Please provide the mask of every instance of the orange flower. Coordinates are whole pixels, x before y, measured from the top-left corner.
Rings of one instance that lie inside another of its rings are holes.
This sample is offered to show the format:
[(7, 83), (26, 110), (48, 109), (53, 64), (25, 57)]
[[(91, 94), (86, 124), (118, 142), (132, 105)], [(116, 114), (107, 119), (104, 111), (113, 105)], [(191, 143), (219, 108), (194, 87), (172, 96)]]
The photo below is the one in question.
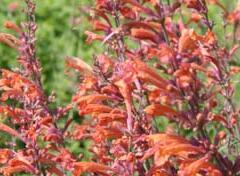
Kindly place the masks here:
[(134, 12), (131, 8), (127, 7), (122, 7), (120, 10), (121, 13), (125, 18), (134, 19), (137, 17), (136, 12)]
[(178, 48), (179, 52), (185, 52), (187, 51), (191, 52), (193, 51), (197, 48), (197, 44), (198, 40), (201, 40), (201, 37), (197, 35), (193, 29), (184, 29), (182, 32), (181, 36), (179, 40), (179, 46)]
[(106, 73), (113, 67), (114, 63), (112, 59), (107, 56), (103, 54), (98, 56), (97, 55), (96, 61), (101, 69), (101, 70), (104, 74)]
[(17, 99), (20, 97), (24, 97), (32, 102), (33, 101), (40, 98), (45, 98), (42, 91), (32, 82), (26, 78), (21, 75), (17, 73), (12, 72), (7, 70), (1, 69), (2, 74), (2, 78), (0, 80), (0, 90), (4, 91), (4, 94), (3, 92), (1, 98), (4, 102), (5, 101), (10, 98), (11, 99)]
[(159, 104), (155, 104), (148, 106), (144, 109), (145, 113), (150, 115), (153, 116), (165, 116), (171, 119), (172, 118), (175, 116), (179, 115), (178, 114), (176, 111), (171, 108), (170, 107)]
[(26, 160), (27, 159), (22, 157), (19, 157), (12, 159), (8, 162), (7, 166), (1, 168), (1, 173), (3, 173), (3, 175), (11, 175), (15, 173), (24, 172), (25, 172), (35, 175), (36, 173), (36, 169)]
[(0, 123), (0, 131), (6, 132), (7, 133), (14, 137), (16, 137), (20, 139), (24, 142), (25, 142), (25, 140), (18, 131), (17, 131), (2, 123)]
[(180, 39), (179, 37), (178, 50), (180, 52), (193, 52), (197, 49), (199, 48), (199, 43), (200, 43), (207, 46), (215, 44), (216, 40), (213, 32), (211, 31), (207, 31), (205, 35), (203, 36), (198, 35), (194, 30), (195, 29), (184, 29), (182, 32)]
[(108, 125), (106, 124), (111, 123), (115, 121), (124, 122), (125, 122), (126, 118), (126, 114), (122, 112), (114, 110), (113, 110), (109, 113), (102, 113), (97, 116), (97, 117), (99, 121), (99, 125)]
[(82, 60), (82, 59), (74, 57), (67, 57), (66, 60), (66, 65), (69, 67), (73, 68), (77, 70), (81, 73), (85, 75), (91, 75), (93, 74), (93, 70), (92, 67)]
[[(187, 160), (192, 159), (193, 155), (201, 154), (205, 152), (201, 147), (191, 145), (188, 141), (178, 136), (167, 134), (161, 133), (157, 133), (159, 134), (150, 135), (146, 137), (149, 140), (149, 144), (151, 147), (145, 154), (142, 160), (144, 160), (148, 158), (153, 155), (154, 155), (154, 159), (155, 165), (160, 166), (164, 164), (168, 161), (169, 157), (174, 156), (181, 160)], [(192, 155), (191, 157), (189, 156)]]
[(111, 27), (107, 24), (105, 24), (101, 22), (98, 20), (93, 20), (93, 26), (94, 30), (99, 31), (108, 31)]
[(159, 48), (149, 48), (148, 52), (148, 56), (149, 58), (156, 57), (158, 58), (161, 63), (165, 64), (169, 64), (175, 55), (174, 51), (168, 46), (165, 44), (161, 44), (157, 47)]
[(210, 163), (209, 162), (209, 157), (207, 154), (206, 156), (199, 159), (193, 162), (187, 164), (185, 167), (181, 168), (179, 172), (178, 171), (179, 176), (192, 176), (197, 174), (202, 170), (206, 171), (208, 175), (215, 176), (222, 176), (222, 174), (215, 166)]
[(184, 2), (188, 8), (192, 8), (197, 10), (200, 11), (203, 9), (203, 4), (198, 0), (183, 0), (183, 4)]
[(94, 41), (96, 40), (103, 41), (104, 39), (104, 37), (102, 35), (96, 34), (92, 32), (88, 31), (85, 31), (86, 36), (87, 34), (87, 38), (86, 42), (89, 44), (90, 44)]
[(120, 128), (123, 128), (122, 124), (116, 123), (116, 122), (112, 124), (109, 127), (97, 126), (93, 129), (96, 131), (92, 133), (91, 136), (96, 143), (109, 139), (113, 139), (120, 138), (124, 135), (123, 134), (120, 130)]
[(74, 176), (79, 176), (85, 172), (90, 172), (100, 174), (107, 175), (111, 175), (108, 173), (112, 171), (112, 169), (110, 167), (100, 164), (92, 162), (77, 162), (73, 165), (75, 165), (74, 170)]
[(3, 33), (0, 33), (0, 42), (1, 42), (7, 45), (12, 48), (17, 49), (18, 49), (18, 48), (20, 44), (21, 43), (19, 39), (18, 39), (12, 35)]
[(137, 58), (134, 62), (137, 74), (137, 76), (141, 79), (142, 79), (147, 82), (149, 82), (155, 85), (159, 88), (166, 89), (168, 84), (168, 82), (164, 79), (157, 73), (151, 68), (145, 64), (145, 63), (138, 59)]
[(149, 40), (155, 43), (158, 43), (158, 36), (153, 32), (149, 30), (141, 28), (135, 29), (137, 28), (133, 28), (132, 30), (131, 28), (131, 35), (136, 38), (144, 40)]
[(192, 22), (198, 23), (203, 17), (201, 17), (203, 16), (198, 13), (191, 13), (191, 16), (188, 22), (188, 24)]
[(122, 79), (114, 83), (118, 87), (121, 94), (124, 98), (124, 100), (126, 107), (128, 116), (127, 121), (128, 129), (131, 130), (133, 126), (132, 108), (132, 104), (131, 89), (130, 85), (125, 81)]
[(14, 152), (8, 149), (0, 149), (0, 164), (6, 164), (9, 160), (14, 154)]
[(75, 102), (79, 107), (83, 108), (90, 104), (95, 104), (100, 103), (105, 100), (111, 100), (112, 98), (106, 95), (102, 94), (91, 94), (93, 95), (81, 96), (76, 96), (73, 98), (73, 102)]
[(10, 21), (6, 21), (4, 24), (5, 27), (14, 31), (18, 33), (22, 33), (22, 32), (21, 28), (14, 23)]
[(99, 104), (89, 104), (83, 109), (81, 109), (80, 114), (83, 115), (89, 114), (94, 115), (96, 115), (102, 113), (107, 113), (111, 112), (112, 108), (108, 106)]
[(141, 11), (147, 14), (151, 14), (152, 16), (153, 12), (148, 8), (146, 8), (140, 4), (137, 0), (121, 0), (125, 3), (128, 3), (137, 8), (137, 10)]
[(61, 170), (56, 167), (52, 166), (47, 169), (48, 173), (52, 175), (55, 174), (57, 176), (64, 176), (64, 175)]
[(191, 158), (192, 156), (200, 154), (204, 152), (204, 150), (199, 147), (191, 145), (192, 144), (184, 144), (178, 143), (180, 144), (172, 144), (165, 146), (159, 146), (159, 148), (156, 147), (157, 149), (156, 153), (154, 155), (154, 161), (155, 165), (160, 166), (161, 166), (167, 162), (171, 156), (176, 156), (178, 159), (183, 160), (189, 160), (193, 159)]

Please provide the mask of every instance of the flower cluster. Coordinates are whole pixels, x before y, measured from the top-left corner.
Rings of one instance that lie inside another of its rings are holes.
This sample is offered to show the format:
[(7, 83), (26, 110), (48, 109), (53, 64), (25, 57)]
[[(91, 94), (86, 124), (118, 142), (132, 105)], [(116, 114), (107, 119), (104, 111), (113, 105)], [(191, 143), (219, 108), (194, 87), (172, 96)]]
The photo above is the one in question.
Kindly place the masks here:
[[(11, 22), (6, 22), (5, 26), (17, 33), (18, 37), (4, 33), (0, 33), (0, 41), (19, 51), (18, 61), (21, 66), (18, 70), (12, 71), (1, 69), (0, 88), (1, 93), (0, 113), (6, 118), (0, 124), (0, 131), (10, 134), (13, 138), (21, 141), (25, 147), (15, 147), (16, 143), (6, 144), (6, 148), (0, 150), (0, 171), (4, 176), (19, 172), (25, 172), (35, 175), (80, 175), (87, 172), (94, 175), (151, 176), (183, 176), (206, 175), (212, 176), (235, 175), (240, 172), (239, 137), (239, 112), (233, 100), (235, 89), (233, 77), (240, 72), (240, 68), (231, 64), (234, 55), (239, 47), (237, 43), (239, 26), (239, 6), (232, 12), (227, 9), (217, 0), (180, 0), (176, 1), (150, 0), (96, 0), (95, 5), (91, 10), (90, 20), (94, 31), (86, 31), (87, 43), (100, 42), (100, 46), (104, 48), (104, 53), (94, 55), (92, 66), (77, 58), (69, 56), (66, 60), (66, 66), (80, 72), (80, 78), (78, 88), (76, 93), (67, 107), (52, 110), (50, 104), (53, 97), (45, 95), (41, 82), (41, 68), (36, 55), (35, 40), (35, 32), (37, 28), (34, 15), (35, 5), (31, 0), (25, 0), (27, 5), (26, 12), (29, 20), (20, 27)], [(220, 44), (214, 30), (214, 24), (208, 17), (208, 4), (216, 6), (222, 10), (225, 25), (234, 26), (234, 30), (230, 37), (233, 41), (230, 47), (225, 47)], [(74, 156), (64, 142), (69, 139), (77, 141), (91, 140), (89, 150), (92, 154), (90, 161), (83, 161), (81, 156)], [(71, 110), (77, 110), (82, 123), (75, 123), (74, 119), (69, 118), (62, 129), (58, 124), (58, 120)], [(159, 119), (167, 119), (168, 123), (165, 130), (160, 129)], [(183, 18), (183, 12), (190, 14), (187, 20)], [(191, 29), (192, 24), (198, 26)], [(215, 132), (209, 131), (213, 127)]]

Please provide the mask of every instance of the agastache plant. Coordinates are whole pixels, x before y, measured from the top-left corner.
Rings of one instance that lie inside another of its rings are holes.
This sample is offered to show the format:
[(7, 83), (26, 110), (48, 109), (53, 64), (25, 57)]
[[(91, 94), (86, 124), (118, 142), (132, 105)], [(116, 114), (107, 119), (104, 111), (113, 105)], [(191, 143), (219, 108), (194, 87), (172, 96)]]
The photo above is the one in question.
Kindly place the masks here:
[(5, 23), (5, 27), (15, 32), (17, 37), (9, 34), (1, 33), (1, 42), (4, 43), (17, 50), (19, 54), (18, 58), (19, 68), (13, 71), (11, 70), (1, 69), (0, 89), (1, 91), (1, 104), (0, 111), (3, 116), (7, 118), (6, 123), (0, 123), (0, 130), (13, 136), (13, 138), (17, 138), (24, 144), (24, 148), (18, 148), (14, 150), (16, 144), (6, 144), (6, 148), (0, 150), (1, 162), (1, 168), (0, 170), (3, 175), (11, 175), (17, 172), (26, 172), (32, 175), (50, 175), (55, 174), (60, 175), (64, 174), (63, 169), (72, 170), (74, 166), (69, 163), (70, 159), (73, 163), (75, 161), (67, 150), (63, 146), (62, 140), (63, 136), (63, 131), (57, 127), (56, 122), (60, 116), (62, 116), (65, 110), (64, 108), (59, 108), (53, 113), (49, 108), (50, 99), (44, 93), (41, 81), (41, 69), (40, 64), (37, 58), (36, 49), (36, 39), (35, 34), (37, 27), (35, 20), (35, 3), (30, 0), (25, 0), (26, 6), (25, 12), (27, 16), (27, 21), (23, 23), (20, 27), (12, 22), (8, 21)]
[[(9, 21), (5, 23), (5, 27), (15, 32), (16, 36), (0, 32), (0, 41), (18, 51), (19, 55), (18, 60), (20, 67), (14, 70), (1, 69), (0, 89), (1, 93), (1, 100), (0, 112), (4, 118), (0, 124), (0, 130), (11, 135), (14, 140), (5, 144), (5, 148), (0, 149), (1, 174), (10, 175), (21, 172), (33, 175), (80, 175), (84, 174), (95, 175), (148, 176), (193, 176), (197, 175), (216, 176), (231, 176), (238, 175), (240, 170), (239, 139), (239, 110), (233, 98), (235, 91), (234, 76), (240, 72), (240, 68), (231, 63), (238, 47), (240, 7), (230, 12), (219, 0), (179, 0), (174, 1), (166, 0), (96, 0), (90, 11), (90, 22), (94, 30), (85, 32), (88, 44), (98, 41), (98, 46), (104, 49), (104, 52), (93, 56), (91, 65), (76, 57), (66, 57), (66, 66), (79, 72), (80, 76), (76, 94), (72, 97), (72, 101), (65, 107), (50, 108), (53, 97), (45, 95), (41, 80), (41, 66), (37, 57), (35, 32), (37, 28), (35, 20), (35, 3), (31, 0), (25, 0), (27, 21), (20, 27), (14, 23)], [(210, 20), (208, 13), (208, 5), (213, 5), (222, 10), (223, 14), (224, 27), (233, 26), (233, 31), (230, 37), (230, 46), (223, 46), (219, 41), (214, 29), (214, 22)], [(88, 149), (91, 154), (90, 160), (83, 160), (84, 153), (76, 157), (64, 142), (69, 140), (80, 141), (92, 141)], [(78, 123), (72, 118), (68, 118), (62, 129), (58, 123), (68, 112), (77, 110), (82, 123)], [(159, 123), (159, 119), (168, 119), (167, 125)], [(23, 147), (16, 146), (18, 139), (23, 143)], [(210, 127), (215, 129), (214, 135), (209, 131)], [(185, 13), (189, 14), (187, 20), (183, 18)], [(192, 24), (197, 26), (191, 29)]]

